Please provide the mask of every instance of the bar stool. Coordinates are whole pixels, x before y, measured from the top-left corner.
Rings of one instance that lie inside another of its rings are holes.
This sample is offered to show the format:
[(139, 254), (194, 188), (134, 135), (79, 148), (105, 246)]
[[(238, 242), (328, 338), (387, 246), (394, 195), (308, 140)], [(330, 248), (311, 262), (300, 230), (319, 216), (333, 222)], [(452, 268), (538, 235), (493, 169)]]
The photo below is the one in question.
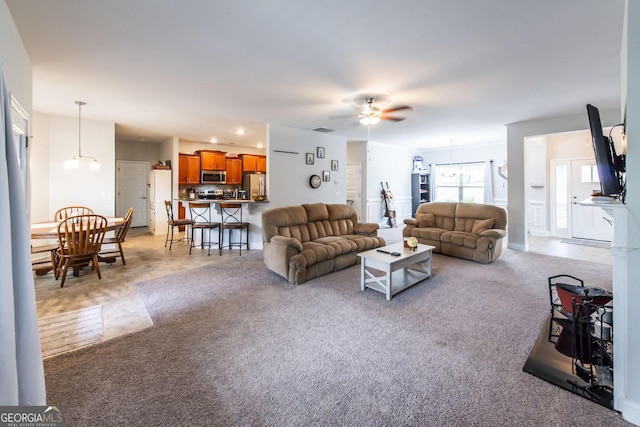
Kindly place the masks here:
[[(239, 252), (240, 256), (244, 245), (248, 251), (249, 247), (249, 222), (243, 222), (243, 214), (242, 203), (220, 203), (222, 223), (220, 232), (222, 236), (220, 247), (220, 254), (222, 254), (223, 247), (231, 248), (235, 247), (239, 247)], [(239, 230), (240, 234), (237, 241), (232, 241), (232, 230)], [(228, 230), (228, 244), (227, 246), (223, 246), (224, 234), (224, 230)], [(242, 231), (246, 229), (246, 242), (242, 243)]]
[[(190, 202), (189, 205), (190, 214), (192, 222), (191, 229), (191, 243), (189, 253), (190, 255), (194, 244), (194, 229), (200, 229), (201, 233), (201, 248), (203, 249), (206, 244), (208, 248), (208, 255), (210, 255), (210, 250), (212, 245), (218, 245), (219, 248), (221, 244), (221, 237), (220, 222), (211, 222), (211, 208), (210, 204), (203, 204)], [(218, 228), (218, 242), (211, 241), (211, 230)], [(204, 230), (209, 230), (209, 240), (205, 243), (204, 236)]]
[[(165, 247), (167, 246), (167, 242), (170, 242), (169, 249), (171, 250), (173, 242), (179, 242), (183, 240), (182, 238), (178, 239), (174, 239), (174, 227), (186, 226), (188, 227), (192, 225), (192, 219), (174, 219), (172, 205), (170, 201), (165, 200), (165, 204), (167, 215), (167, 232), (165, 242)], [(189, 235), (187, 230), (185, 233), (187, 243), (189, 243)]]

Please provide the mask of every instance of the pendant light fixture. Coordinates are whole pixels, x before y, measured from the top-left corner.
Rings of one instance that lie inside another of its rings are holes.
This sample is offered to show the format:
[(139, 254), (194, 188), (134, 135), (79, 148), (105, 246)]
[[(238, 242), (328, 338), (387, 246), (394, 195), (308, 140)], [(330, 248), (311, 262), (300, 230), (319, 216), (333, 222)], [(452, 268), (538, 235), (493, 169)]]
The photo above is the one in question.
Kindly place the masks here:
[(99, 163), (95, 157), (87, 156), (83, 156), (81, 153), (81, 110), (83, 105), (86, 105), (86, 103), (82, 101), (74, 101), (78, 106), (79, 113), (78, 128), (78, 154), (73, 156), (73, 157), (64, 161), (64, 169), (76, 169), (80, 167), (80, 163), (81, 159), (90, 159), (89, 168), (93, 170), (99, 170), (100, 168)]
[(451, 138), (449, 141), (449, 152), (450, 150), (449, 157), (450, 157), (448, 167), (450, 168), (448, 174), (443, 172), (442, 171), (441, 176), (445, 178), (452, 178), (456, 176), (456, 172), (455, 171), (451, 169), (453, 166), (453, 141)]

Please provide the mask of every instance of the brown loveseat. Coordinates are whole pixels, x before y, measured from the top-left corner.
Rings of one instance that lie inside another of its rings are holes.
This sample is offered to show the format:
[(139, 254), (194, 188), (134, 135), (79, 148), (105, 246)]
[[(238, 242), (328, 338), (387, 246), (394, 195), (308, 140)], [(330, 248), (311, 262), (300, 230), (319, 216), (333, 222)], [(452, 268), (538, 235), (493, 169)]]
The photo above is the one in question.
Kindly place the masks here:
[(489, 263), (494, 261), (500, 256), (502, 248), (502, 241), (506, 234), (507, 214), (503, 208), (492, 205), (468, 203), (434, 202), (421, 204), (416, 211), (416, 218), (404, 219), (403, 237), (414, 236), (422, 243), (434, 246), (434, 252), (467, 259), (483, 263)]
[(262, 215), (263, 245), (263, 253), (265, 266), (295, 284), (299, 284), (316, 277), (354, 265), (359, 261), (356, 253), (384, 246), (386, 241), (377, 235), (378, 224), (359, 223), (354, 209), (350, 206), (342, 204), (329, 204), (318, 203), (276, 208), (264, 211)]

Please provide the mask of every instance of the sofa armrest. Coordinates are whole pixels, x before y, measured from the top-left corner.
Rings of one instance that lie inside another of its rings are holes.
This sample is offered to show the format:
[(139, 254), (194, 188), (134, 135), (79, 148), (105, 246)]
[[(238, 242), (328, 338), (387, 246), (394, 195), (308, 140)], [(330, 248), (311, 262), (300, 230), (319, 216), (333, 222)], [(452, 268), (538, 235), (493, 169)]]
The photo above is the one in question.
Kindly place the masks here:
[(404, 224), (409, 225), (416, 227), (418, 226), (417, 220), (414, 218), (408, 218), (404, 219)]
[(302, 245), (297, 239), (278, 235), (271, 238), (270, 242), (264, 242), (263, 249), (263, 258), (266, 267), (288, 280), (289, 272), (289, 261), (292, 256), (299, 254), (302, 250)]
[(373, 237), (377, 236), (377, 230), (379, 229), (379, 225), (375, 223), (355, 223), (354, 226), (354, 234), (360, 235), (364, 235), (368, 236)]
[(303, 250), (301, 243), (295, 238), (291, 237), (279, 236), (273, 236), (271, 239), (271, 243), (275, 244), (276, 245), (291, 246), (295, 248), (300, 252)]
[(491, 237), (497, 239), (498, 239), (502, 238), (506, 236), (506, 230), (496, 229), (489, 229), (480, 233), (479, 236), (487, 237)]

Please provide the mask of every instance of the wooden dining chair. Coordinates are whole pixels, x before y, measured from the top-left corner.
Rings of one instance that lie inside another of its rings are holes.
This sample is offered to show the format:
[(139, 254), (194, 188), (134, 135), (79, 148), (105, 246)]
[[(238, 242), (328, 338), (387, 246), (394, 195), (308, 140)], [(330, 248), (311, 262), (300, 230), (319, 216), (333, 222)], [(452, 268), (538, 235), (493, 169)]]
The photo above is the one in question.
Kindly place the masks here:
[(78, 276), (80, 267), (90, 264), (101, 280), (101, 275), (98, 260), (98, 256), (106, 232), (107, 224), (107, 219), (100, 215), (91, 214), (85, 215), (72, 216), (62, 220), (58, 226), (58, 241), (59, 246), (56, 252), (58, 259), (58, 264), (54, 272), (56, 281), (62, 272), (61, 288), (63, 287), (67, 276), (68, 269), (72, 266), (74, 276)]
[(66, 206), (56, 211), (54, 215), (54, 221), (58, 222), (63, 220), (70, 216), (83, 215), (88, 215), (94, 213), (92, 209), (87, 207), (81, 206)]
[(122, 260), (123, 265), (126, 265), (122, 244), (125, 241), (126, 235), (131, 225), (134, 208), (129, 208), (124, 217), (124, 223), (116, 232), (115, 237), (105, 237), (103, 241), (103, 245), (114, 245), (114, 248), (103, 250), (99, 254), (101, 258), (107, 258), (107, 262), (112, 262), (111, 260), (115, 261), (115, 258), (120, 257)]

